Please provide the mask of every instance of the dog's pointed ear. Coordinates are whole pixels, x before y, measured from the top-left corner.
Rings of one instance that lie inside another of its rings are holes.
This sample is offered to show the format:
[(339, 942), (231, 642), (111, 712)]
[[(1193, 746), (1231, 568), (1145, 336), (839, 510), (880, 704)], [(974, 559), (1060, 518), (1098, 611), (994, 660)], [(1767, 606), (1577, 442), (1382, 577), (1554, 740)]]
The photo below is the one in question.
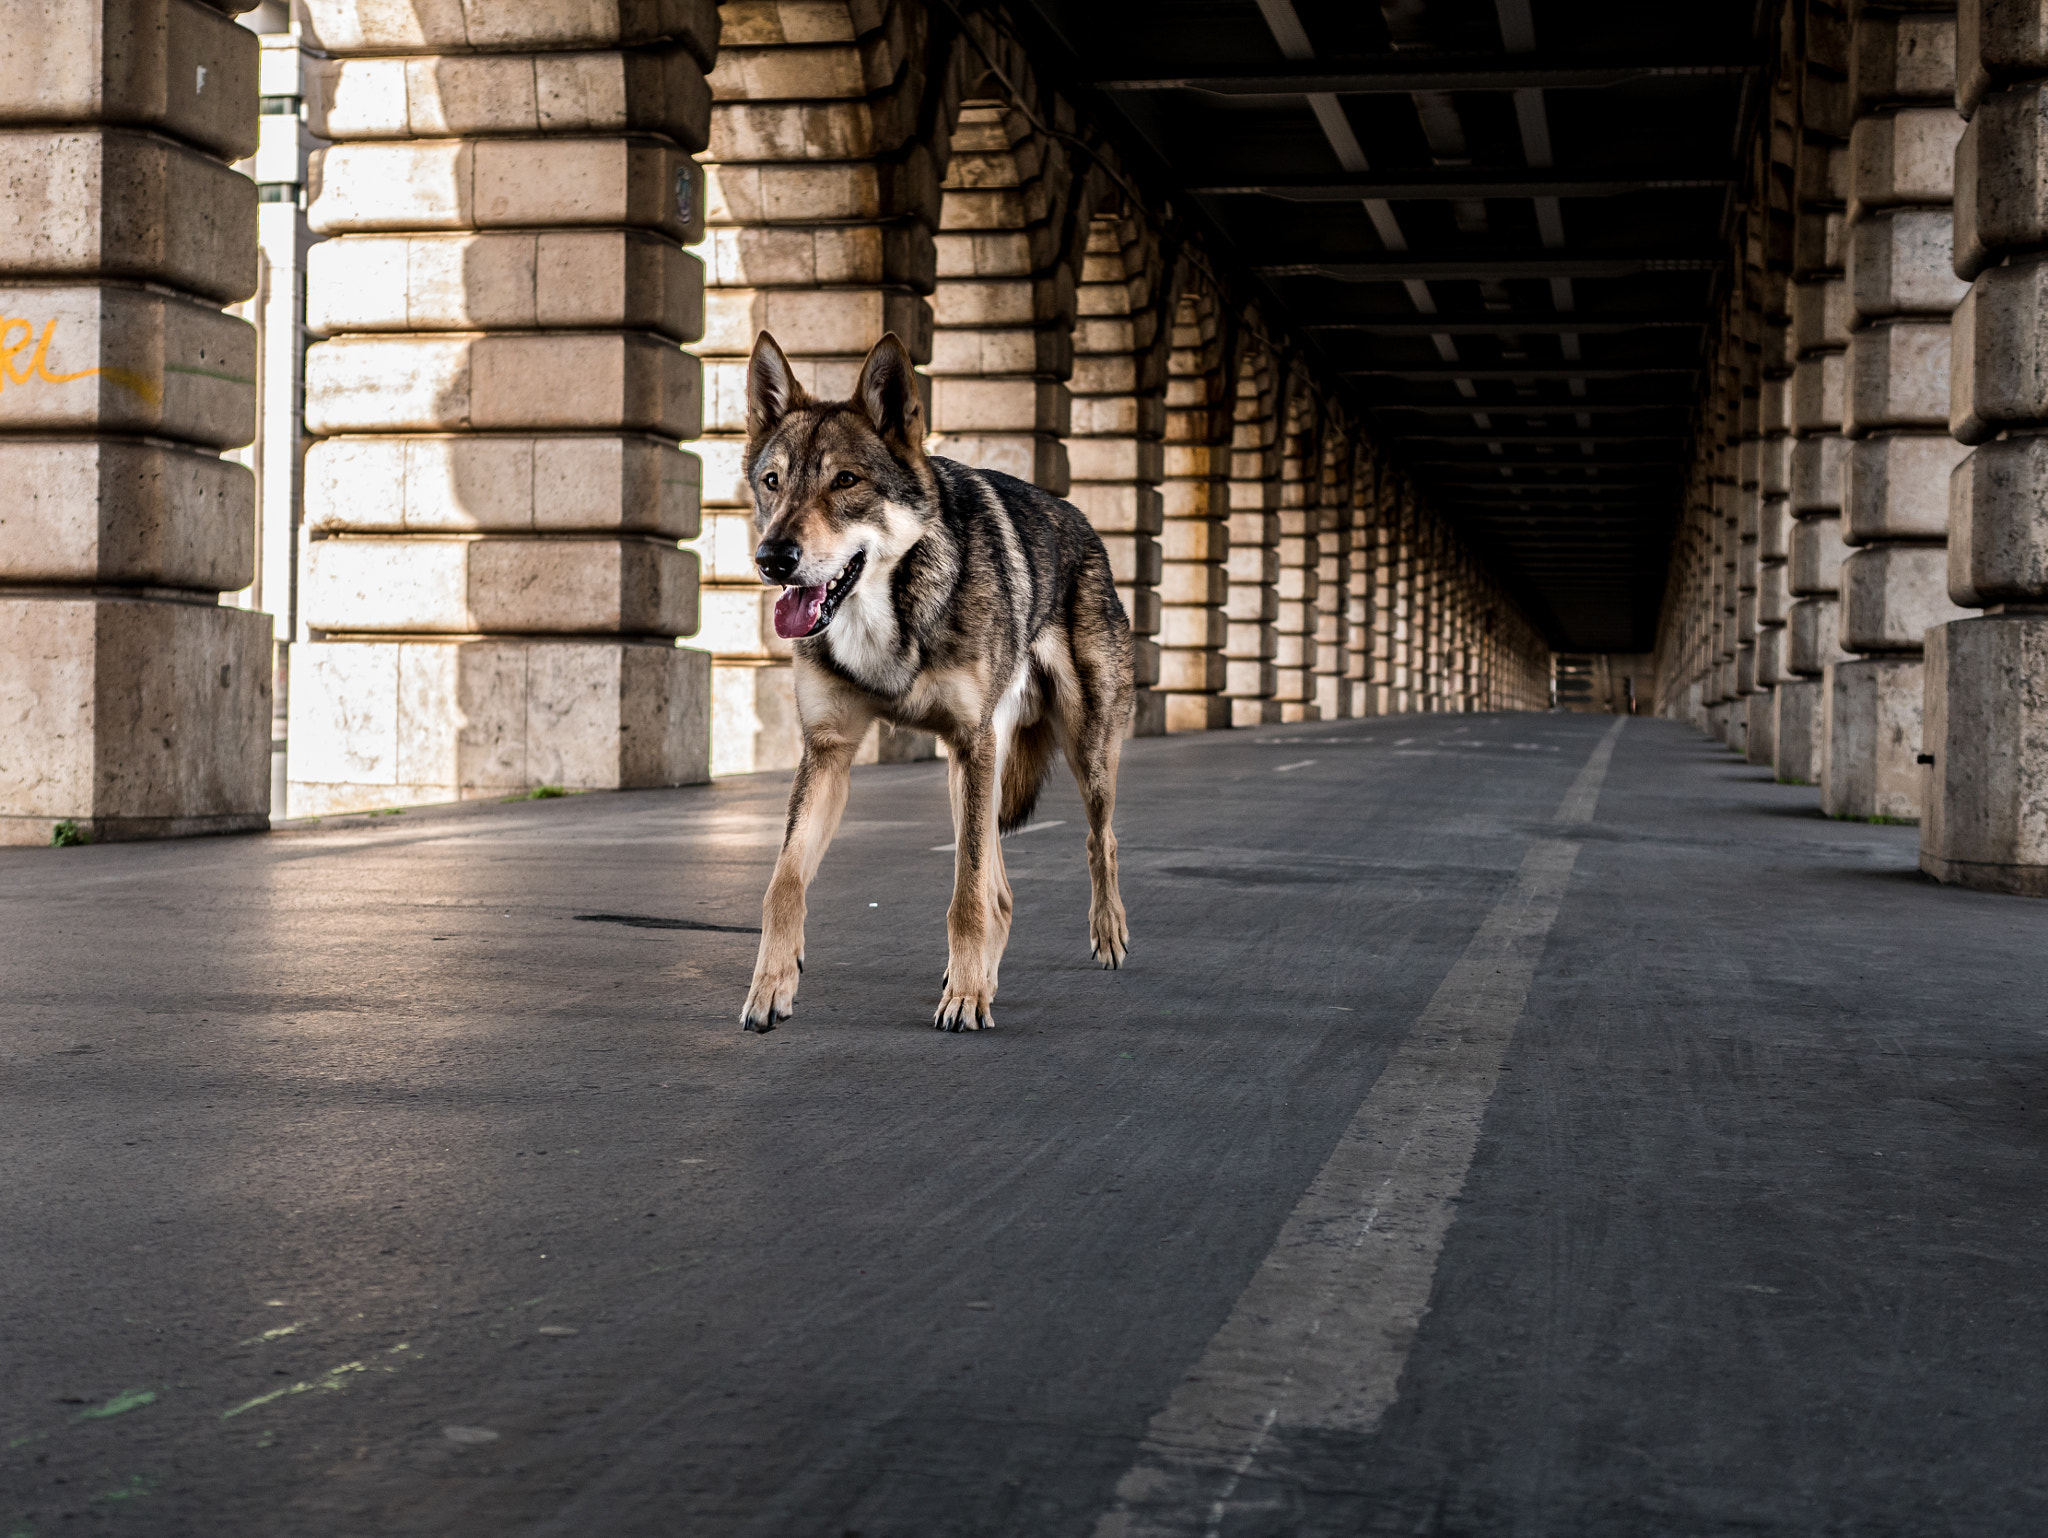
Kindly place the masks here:
[(747, 381), (748, 433), (757, 442), (769, 433), (791, 411), (809, 403), (810, 398), (797, 381), (786, 357), (771, 335), (763, 330), (757, 337), (748, 368)]
[(873, 347), (863, 364), (855, 393), (882, 437), (921, 453), (924, 434), (923, 414), (912, 359), (897, 334), (889, 332)]

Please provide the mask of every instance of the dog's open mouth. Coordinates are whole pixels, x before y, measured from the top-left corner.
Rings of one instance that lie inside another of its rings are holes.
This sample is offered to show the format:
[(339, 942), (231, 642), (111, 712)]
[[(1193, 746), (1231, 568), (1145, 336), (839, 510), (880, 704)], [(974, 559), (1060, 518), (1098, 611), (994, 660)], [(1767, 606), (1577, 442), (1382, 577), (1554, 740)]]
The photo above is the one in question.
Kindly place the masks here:
[(785, 588), (775, 604), (775, 623), (778, 636), (792, 639), (818, 635), (828, 626), (838, 606), (857, 581), (865, 564), (865, 551), (858, 549), (840, 573), (827, 584), (812, 586), (790, 586)]

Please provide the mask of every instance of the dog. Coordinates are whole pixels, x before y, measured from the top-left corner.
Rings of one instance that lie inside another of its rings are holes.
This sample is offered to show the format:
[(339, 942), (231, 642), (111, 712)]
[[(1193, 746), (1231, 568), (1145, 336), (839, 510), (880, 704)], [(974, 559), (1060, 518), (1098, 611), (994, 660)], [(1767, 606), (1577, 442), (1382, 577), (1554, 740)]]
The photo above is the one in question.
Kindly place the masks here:
[(1067, 758), (1087, 808), (1091, 954), (1110, 969), (1122, 965), (1129, 947), (1112, 824), (1120, 753), (1134, 704), (1131, 632), (1102, 542), (1078, 508), (1014, 477), (925, 455), (923, 412), (908, 351), (891, 332), (866, 357), (851, 401), (816, 402), (800, 387), (781, 348), (763, 331), (752, 352), (747, 378), (748, 440), (743, 466), (755, 502), (756, 565), (764, 581), (784, 587), (774, 607), (777, 633), (794, 641), (794, 690), (803, 738), (783, 842), (763, 903), (762, 938), (741, 1024), (760, 1034), (791, 1017), (803, 965), (806, 893), (845, 809), (852, 759), (874, 719), (934, 733), (948, 746), (956, 880), (947, 918), (948, 963), (933, 1024), (944, 1031), (988, 1030), (1013, 908), (998, 836), (1026, 824), (1058, 750)]

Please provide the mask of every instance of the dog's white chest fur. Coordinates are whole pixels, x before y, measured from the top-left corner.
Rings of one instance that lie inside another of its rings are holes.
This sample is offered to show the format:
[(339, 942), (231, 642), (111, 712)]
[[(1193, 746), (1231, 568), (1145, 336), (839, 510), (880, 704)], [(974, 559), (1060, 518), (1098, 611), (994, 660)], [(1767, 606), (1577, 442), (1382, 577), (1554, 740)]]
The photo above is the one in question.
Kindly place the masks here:
[(898, 626), (886, 580), (875, 581), (872, 566), (870, 578), (859, 583), (844, 602), (825, 634), (826, 645), (837, 663), (856, 679), (877, 681), (887, 679), (898, 669)]

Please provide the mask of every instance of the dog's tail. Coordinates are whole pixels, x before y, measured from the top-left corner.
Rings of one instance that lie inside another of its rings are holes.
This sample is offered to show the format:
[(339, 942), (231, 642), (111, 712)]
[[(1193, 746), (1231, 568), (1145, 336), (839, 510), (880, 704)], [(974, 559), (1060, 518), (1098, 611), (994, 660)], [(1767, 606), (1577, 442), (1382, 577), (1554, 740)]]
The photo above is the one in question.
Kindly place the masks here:
[(1043, 715), (1037, 720), (1018, 729), (1005, 756), (998, 823), (1000, 832), (1007, 834), (1028, 823), (1050, 771), (1056, 749), (1054, 729), (1049, 715)]

